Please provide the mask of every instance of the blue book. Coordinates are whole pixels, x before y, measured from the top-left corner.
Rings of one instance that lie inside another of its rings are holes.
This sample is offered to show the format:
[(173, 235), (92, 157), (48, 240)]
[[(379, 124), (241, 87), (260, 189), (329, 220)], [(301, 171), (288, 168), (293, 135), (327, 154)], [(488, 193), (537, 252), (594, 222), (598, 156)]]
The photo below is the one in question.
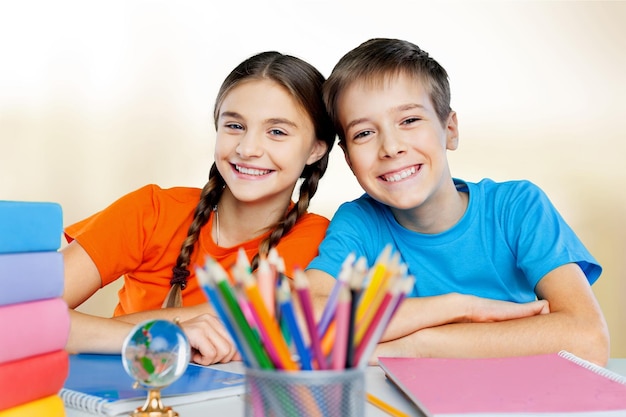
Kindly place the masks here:
[(61, 297), (64, 289), (64, 267), (62, 253), (55, 251), (47, 251), (43, 252), (33, 252), (6, 254), (0, 253), (0, 283), (2, 287), (0, 294), (0, 306), (25, 302)]
[[(72, 354), (69, 359), (69, 375), (59, 394), (66, 407), (74, 408), (99, 415), (113, 416), (121, 414), (128, 414), (144, 404), (147, 397), (147, 390), (133, 388), (134, 380), (125, 372), (120, 355), (88, 354)], [(184, 374), (172, 384), (161, 391), (163, 406), (172, 406), (243, 394), (245, 390), (245, 375), (216, 369), (209, 366), (189, 364)]]
[(62, 210), (60, 204), (49, 202), (29, 202), (0, 200), (0, 253), (10, 253), (40, 251), (55, 251), (60, 248), (63, 229), (63, 223)]

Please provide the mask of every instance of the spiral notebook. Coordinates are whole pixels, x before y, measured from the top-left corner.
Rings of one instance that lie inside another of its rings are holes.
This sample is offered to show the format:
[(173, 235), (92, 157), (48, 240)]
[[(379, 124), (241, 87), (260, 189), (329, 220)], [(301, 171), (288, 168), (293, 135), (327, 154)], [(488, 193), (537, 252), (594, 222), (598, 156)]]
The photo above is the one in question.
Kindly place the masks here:
[(565, 351), (559, 353), (518, 357), (465, 359), (457, 358), (401, 358), (379, 357), (379, 365), (389, 379), (428, 417), (451, 416), (510, 416), (514, 415), (551, 416), (569, 415), (590, 416), (626, 416), (626, 378), (607, 369), (591, 363)]
[[(59, 394), (66, 407), (74, 408), (100, 415), (111, 416), (126, 415), (144, 404), (148, 393), (144, 390), (133, 388), (134, 380), (125, 372), (120, 355), (78, 354), (70, 356), (69, 375)], [(174, 406), (206, 400), (243, 394), (245, 390), (245, 375), (237, 373), (229, 372), (190, 363), (183, 375), (173, 383), (161, 391), (162, 401), (165, 406)]]

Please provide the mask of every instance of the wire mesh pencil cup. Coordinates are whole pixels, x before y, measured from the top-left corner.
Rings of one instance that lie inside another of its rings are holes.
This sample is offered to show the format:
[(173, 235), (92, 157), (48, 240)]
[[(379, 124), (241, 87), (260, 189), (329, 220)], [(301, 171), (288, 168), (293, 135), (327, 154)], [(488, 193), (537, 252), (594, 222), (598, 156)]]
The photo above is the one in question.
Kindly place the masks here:
[(365, 405), (365, 374), (363, 369), (359, 368), (340, 370), (286, 371), (266, 370), (246, 368), (246, 383), (245, 416), (250, 417), (323, 417), (360, 417), (364, 415)]

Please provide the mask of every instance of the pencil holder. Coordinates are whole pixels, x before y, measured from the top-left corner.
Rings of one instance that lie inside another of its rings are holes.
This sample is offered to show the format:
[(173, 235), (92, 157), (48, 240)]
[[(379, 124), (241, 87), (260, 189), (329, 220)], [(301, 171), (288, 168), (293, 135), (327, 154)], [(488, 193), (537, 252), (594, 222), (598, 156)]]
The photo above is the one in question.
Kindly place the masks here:
[(365, 377), (364, 370), (360, 368), (354, 368), (343, 370), (301, 371), (287, 371), (263, 370), (246, 368), (246, 387), (245, 416), (297, 417), (363, 417), (365, 408)]

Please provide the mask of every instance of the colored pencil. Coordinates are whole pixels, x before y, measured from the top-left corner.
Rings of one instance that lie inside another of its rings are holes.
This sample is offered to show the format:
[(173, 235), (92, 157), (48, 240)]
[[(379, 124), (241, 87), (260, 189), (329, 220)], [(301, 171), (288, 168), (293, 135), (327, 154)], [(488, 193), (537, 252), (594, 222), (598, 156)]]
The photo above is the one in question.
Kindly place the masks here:
[(275, 298), (276, 272), (269, 263), (268, 259), (260, 256), (258, 268), (256, 272), (256, 278), (259, 291), (264, 304), (270, 317), (275, 317)]
[(351, 294), (348, 288), (344, 286), (342, 286), (339, 293), (335, 316), (336, 330), (336, 335), (334, 347), (332, 353), (332, 369), (338, 370), (345, 368), (348, 343), (348, 331), (349, 323), (351, 319), (350, 315), (351, 305)]
[(354, 359), (355, 347), (354, 343), (355, 329), (355, 323), (357, 316), (357, 312), (361, 294), (362, 293), (364, 274), (360, 273), (356, 273), (352, 275), (349, 286), (351, 299), (350, 302), (350, 317), (348, 330), (345, 367), (350, 368), (354, 366)]
[(391, 252), (391, 245), (387, 244), (379, 256), (367, 277), (365, 283), (366, 287), (363, 293), (363, 299), (358, 308), (355, 322), (359, 322), (362, 318), (367, 308), (371, 303), (376, 293), (380, 287), (383, 281), (387, 267), (388, 262)]
[(296, 269), (294, 273), (294, 284), (296, 291), (307, 327), (313, 354), (317, 364), (318, 369), (322, 370), (327, 369), (326, 359), (321, 349), (319, 336), (313, 314), (313, 310), (312, 303), (309, 291), (307, 278), (304, 276), (304, 272), (300, 269)]
[(393, 297), (375, 329), (371, 337), (365, 346), (357, 364), (360, 367), (364, 367), (368, 364), (369, 358), (374, 351), (390, 321), (393, 315), (406, 294), (410, 291), (414, 283), (414, 278), (411, 276), (407, 276), (400, 280), (399, 280), (396, 286), (399, 290), (397, 296)]
[(205, 269), (197, 267), (196, 270), (196, 275), (202, 289), (209, 299), (216, 312), (224, 324), (227, 330), (234, 342), (241, 356), (243, 361), (246, 366), (258, 366), (258, 363), (252, 361), (254, 357), (247, 344), (243, 343), (242, 340), (243, 336), (240, 330), (233, 322), (233, 317), (226, 310), (222, 303), (222, 301), (216, 291), (215, 284)]
[(297, 370), (297, 366), (290, 355), (289, 349), (284, 339), (281, 335), (277, 322), (272, 318), (267, 310), (259, 289), (252, 275), (248, 274), (242, 275), (244, 289), (252, 308), (253, 312), (258, 319), (258, 325), (261, 332), (264, 336), (265, 344), (267, 350), (271, 350), (276, 353), (275, 367), (286, 370)]
[(409, 415), (398, 409), (383, 401), (377, 397), (372, 394), (368, 393), (366, 395), (367, 401), (384, 411), (393, 417), (409, 417)]
[(284, 318), (299, 357), (301, 370), (312, 370), (311, 357), (309, 350), (304, 341), (299, 327), (295, 318), (295, 314), (293, 310), (293, 306), (291, 300), (291, 295), (289, 285), (287, 281), (282, 281), (282, 285), (278, 290), (277, 298), (280, 306), (281, 316)]
[(248, 344), (261, 369), (273, 369), (275, 368), (253, 331), (246, 319), (228, 282), (227, 274), (218, 263), (208, 258), (206, 267), (208, 268), (209, 273), (212, 273), (218, 290), (224, 301), (225, 306), (233, 316), (235, 324), (239, 327), (243, 335), (243, 342)]
[(352, 269), (356, 256), (354, 253), (350, 253), (346, 258), (343, 263), (338, 277), (326, 303), (325, 307), (318, 323), (318, 333), (323, 336), (326, 332), (328, 327), (334, 316), (339, 294), (343, 286), (348, 284)]

